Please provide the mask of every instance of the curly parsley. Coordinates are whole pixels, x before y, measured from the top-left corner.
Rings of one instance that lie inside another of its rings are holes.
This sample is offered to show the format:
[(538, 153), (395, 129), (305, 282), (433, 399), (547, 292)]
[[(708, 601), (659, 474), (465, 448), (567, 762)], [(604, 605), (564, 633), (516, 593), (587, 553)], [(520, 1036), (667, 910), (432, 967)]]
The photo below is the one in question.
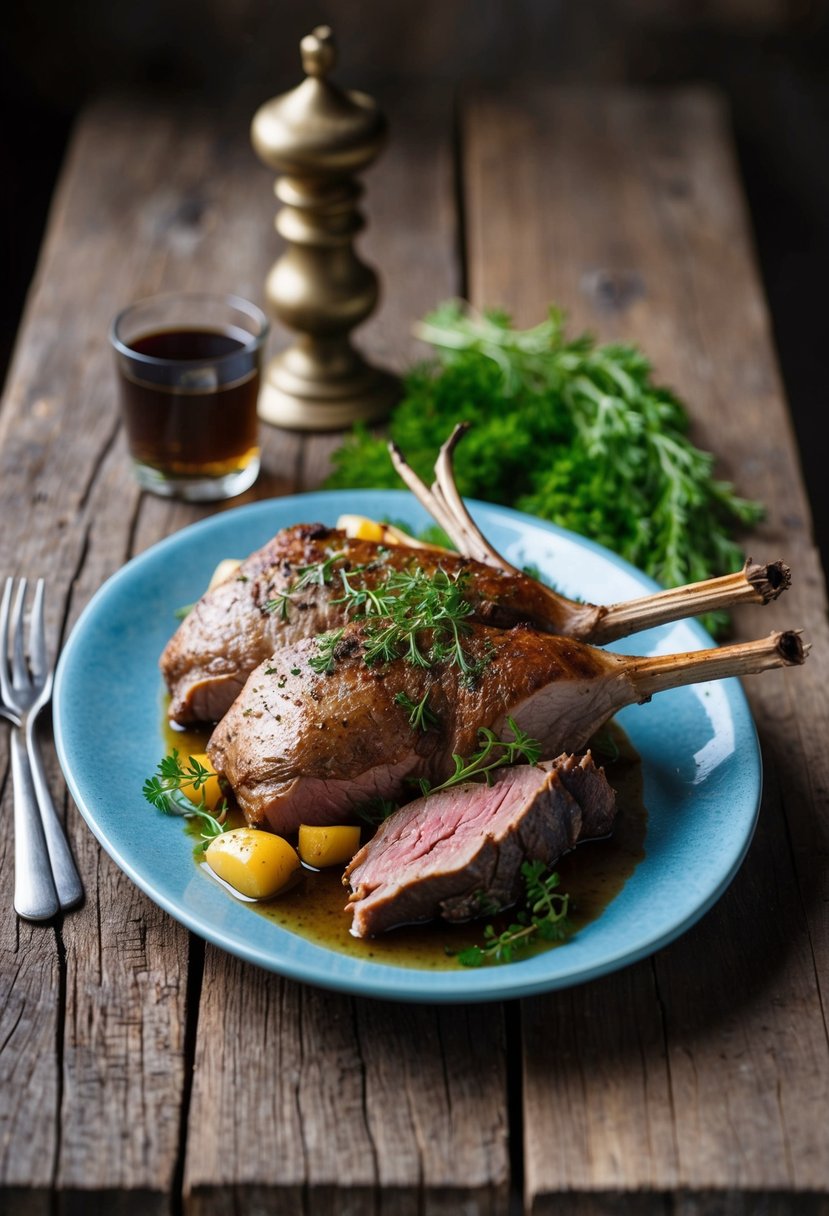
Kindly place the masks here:
[[(191, 755), (186, 764), (181, 762), (178, 750), (174, 749), (160, 761), (155, 774), (144, 781), (142, 792), (147, 801), (164, 813), (189, 819), (195, 818), (200, 821), (203, 847), (226, 830), (227, 803), (224, 799), (219, 807), (218, 815), (212, 814), (205, 803), (204, 786), (216, 774)], [(196, 793), (201, 792), (201, 803), (193, 803), (184, 792), (187, 788)]]

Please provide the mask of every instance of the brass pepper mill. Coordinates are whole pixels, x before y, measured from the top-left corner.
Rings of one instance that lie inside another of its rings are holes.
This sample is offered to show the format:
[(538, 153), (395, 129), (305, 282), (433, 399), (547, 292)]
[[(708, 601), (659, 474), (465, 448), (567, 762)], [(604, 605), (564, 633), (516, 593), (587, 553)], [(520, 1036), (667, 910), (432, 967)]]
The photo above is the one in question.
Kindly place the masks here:
[(300, 48), (306, 78), (298, 87), (262, 105), (252, 123), (252, 145), (263, 162), (280, 173), (274, 192), (283, 205), (276, 218), (276, 230), (286, 239), (287, 247), (272, 269), (265, 285), (268, 302), (277, 319), (300, 336), (268, 364), (258, 404), (261, 418), (283, 427), (304, 430), (335, 430), (359, 420), (378, 420), (387, 415), (400, 392), (396, 378), (368, 364), (350, 343), (349, 332), (369, 316), (378, 302), (378, 276), (356, 256), (352, 242), (365, 223), (356, 206), (363, 189), (353, 178), (376, 158), (385, 141), (386, 121), (371, 98), (360, 92), (339, 90), (328, 78), (337, 61), (331, 28), (321, 25), (302, 40)]

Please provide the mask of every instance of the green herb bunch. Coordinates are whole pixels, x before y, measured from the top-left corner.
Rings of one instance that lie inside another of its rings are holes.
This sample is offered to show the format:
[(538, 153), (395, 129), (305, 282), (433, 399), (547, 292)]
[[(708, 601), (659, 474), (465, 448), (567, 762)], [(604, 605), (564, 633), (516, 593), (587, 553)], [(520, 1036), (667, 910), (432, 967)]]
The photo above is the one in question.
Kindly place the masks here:
[[(743, 554), (732, 538), (734, 530), (756, 523), (762, 516), (761, 505), (736, 496), (731, 485), (713, 477), (713, 457), (690, 444), (686, 410), (672, 392), (653, 383), (648, 359), (632, 345), (598, 345), (589, 335), (567, 340), (562, 313), (552, 308), (546, 320), (532, 329), (516, 330), (502, 313), (476, 314), (460, 303), (450, 301), (418, 325), (417, 335), (435, 348), (437, 358), (407, 374), (404, 398), (391, 418), (390, 433), (420, 476), (429, 482), (437, 450), (460, 419), (474, 425), (456, 452), (455, 467), (460, 493), (519, 508), (601, 542), (666, 585), (678, 585), (737, 569)], [(327, 484), (332, 487), (399, 485), (384, 442), (359, 425), (334, 456), (335, 470)]]

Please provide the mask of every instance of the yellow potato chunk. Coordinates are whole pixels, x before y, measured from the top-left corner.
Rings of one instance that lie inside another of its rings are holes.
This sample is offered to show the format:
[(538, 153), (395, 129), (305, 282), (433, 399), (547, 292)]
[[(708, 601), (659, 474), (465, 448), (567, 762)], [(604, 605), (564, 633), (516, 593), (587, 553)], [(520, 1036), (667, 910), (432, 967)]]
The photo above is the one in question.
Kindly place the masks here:
[(284, 888), (300, 867), (300, 861), (295, 850), (285, 839), (270, 832), (248, 828), (240, 828), (225, 832), (212, 840), (205, 853), (205, 859), (216, 875), (242, 894), (255, 899), (270, 898)]
[(317, 826), (301, 825), (299, 829), (298, 842), (299, 856), (304, 863), (319, 869), (347, 863), (357, 851), (360, 845), (360, 826)]
[(384, 541), (384, 534), (386, 530), (383, 525), (366, 517), (353, 514), (342, 514), (337, 521), (337, 529), (345, 532), (348, 537), (380, 543)]
[(236, 574), (241, 564), (240, 559), (227, 558), (219, 562), (214, 571), (209, 582), (207, 590), (211, 590), (215, 587), (227, 581)]
[(399, 545), (436, 552), (448, 552), (444, 548), (418, 540), (391, 524), (382, 524), (363, 516), (352, 514), (343, 514), (338, 518), (336, 526), (338, 530), (344, 531), (349, 538), (364, 540), (383, 544), (387, 546)]
[(209, 811), (213, 811), (224, 796), (219, 783), (219, 779), (206, 753), (199, 753), (190, 758), (196, 761), (213, 774), (197, 790), (191, 785), (183, 785), (181, 791), (190, 801), (197, 805), (204, 803)]

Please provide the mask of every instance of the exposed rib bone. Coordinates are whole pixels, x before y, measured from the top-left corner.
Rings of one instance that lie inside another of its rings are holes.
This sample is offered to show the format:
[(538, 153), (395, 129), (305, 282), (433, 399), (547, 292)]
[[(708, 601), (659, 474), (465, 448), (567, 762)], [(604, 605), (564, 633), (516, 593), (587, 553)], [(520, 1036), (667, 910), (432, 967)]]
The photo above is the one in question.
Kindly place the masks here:
[(456, 425), (448, 440), (442, 445), (435, 469), (435, 481), (429, 489), (411, 467), (399, 447), (391, 440), (388, 445), (393, 465), (401, 478), (419, 501), (446, 533), (459, 552), (463, 555), (499, 568), (510, 573), (518, 573), (516, 569), (488, 543), (472, 519), (456, 488), (452, 463), (453, 449), (469, 428), (469, 424), (464, 422)]
[[(550, 630), (600, 645), (658, 625), (747, 603), (764, 604), (778, 597), (791, 584), (790, 569), (781, 561), (760, 565), (748, 559), (742, 571), (607, 606), (599, 606), (571, 601), (548, 588), (543, 589), (549, 603)], [(443, 529), (462, 555), (497, 567), (510, 574), (521, 573), (489, 544), (473, 520), (457, 489), (452, 460), (454, 449), (469, 427), (465, 422), (457, 425), (441, 448), (435, 467), (435, 481), (429, 489), (413, 470), (396, 444), (389, 442), (389, 449), (394, 467), (410, 490)]]
[(778, 597), (791, 583), (789, 567), (779, 560), (765, 565), (754, 563), (749, 558), (741, 571), (608, 606), (592, 631), (590, 640), (595, 644), (602, 644), (657, 625), (722, 609), (731, 609), (741, 604), (765, 604)]
[[(673, 688), (729, 677), (748, 675), (779, 667), (802, 664), (809, 649), (801, 641), (799, 632), (773, 633), (766, 639), (699, 651), (657, 656), (630, 656), (574, 643), (571, 639), (550, 638), (548, 644), (559, 643), (565, 648), (557, 653), (563, 663), (569, 664), (570, 671), (552, 671), (546, 664), (543, 644), (539, 643), (531, 660), (538, 685), (519, 703), (512, 702), (509, 713), (518, 726), (540, 742), (545, 756), (551, 757), (562, 751), (578, 751), (587, 745), (589, 739), (610, 717), (628, 705), (648, 701), (654, 694)], [(506, 713), (493, 727), (503, 739), (507, 717)], [(519, 653), (515, 640), (511, 651)]]
[[(447, 441), (442, 445), (435, 467), (435, 482), (432, 488), (441, 498), (470, 549), (469, 556), (475, 556), (477, 560), (491, 563), (509, 572), (516, 572), (516, 568), (503, 558), (489, 543), (475, 524), (458, 491), (455, 480), (452, 459), (455, 447), (469, 428), (469, 424), (464, 422), (457, 425)], [(473, 546), (481, 550), (473, 554), (471, 550)]]
[(735, 676), (755, 674), (772, 668), (801, 665), (812, 646), (802, 643), (800, 631), (772, 632), (768, 638), (689, 653), (633, 659), (627, 669), (628, 675), (644, 698), (664, 690), (689, 684)]

